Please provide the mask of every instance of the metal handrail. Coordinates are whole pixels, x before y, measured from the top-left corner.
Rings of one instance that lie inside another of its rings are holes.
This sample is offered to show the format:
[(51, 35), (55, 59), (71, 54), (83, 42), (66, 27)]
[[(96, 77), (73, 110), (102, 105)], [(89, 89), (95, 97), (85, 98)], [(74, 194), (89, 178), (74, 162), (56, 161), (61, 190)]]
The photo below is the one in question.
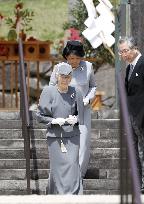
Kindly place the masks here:
[[(132, 128), (131, 128), (129, 116), (128, 111), (125, 89), (121, 72), (120, 71), (117, 75), (118, 87), (119, 96), (121, 119), (121, 148), (120, 177), (120, 181), (121, 199), (121, 203), (128, 203), (141, 204), (140, 189), (140, 185), (138, 173), (137, 168), (137, 164), (135, 150), (133, 145), (133, 141)], [(128, 176), (130, 176), (131, 184), (131, 188), (133, 189), (128, 189), (129, 179), (128, 181)], [(129, 197), (131, 193), (131, 202), (129, 198)], [(125, 142), (126, 152), (125, 151), (124, 144)], [(130, 170), (128, 167), (128, 161), (129, 163)], [(131, 192), (128, 191), (131, 190)]]
[(19, 37), (19, 55), (20, 79), (20, 112), (22, 120), (22, 133), (24, 140), (24, 151), (26, 159), (26, 169), (27, 187), (27, 193), (30, 194), (30, 176), (31, 178), (30, 169), (30, 133), (29, 135), (30, 127), (30, 118), (29, 114), (28, 99), (26, 83), (26, 78), (24, 65), (23, 50), (22, 40)]

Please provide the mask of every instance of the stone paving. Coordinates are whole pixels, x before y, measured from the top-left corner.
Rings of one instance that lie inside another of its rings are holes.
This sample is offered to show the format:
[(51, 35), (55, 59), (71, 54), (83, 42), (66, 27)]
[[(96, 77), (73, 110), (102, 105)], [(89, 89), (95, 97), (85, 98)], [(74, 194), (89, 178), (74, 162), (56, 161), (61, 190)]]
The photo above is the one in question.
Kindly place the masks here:
[(120, 196), (116, 195), (83, 195), (79, 196), (75, 195), (48, 195), (44, 196), (36, 195), (27, 195), (23, 196), (0, 196), (0, 204), (39, 204), (119, 204), (120, 202)]

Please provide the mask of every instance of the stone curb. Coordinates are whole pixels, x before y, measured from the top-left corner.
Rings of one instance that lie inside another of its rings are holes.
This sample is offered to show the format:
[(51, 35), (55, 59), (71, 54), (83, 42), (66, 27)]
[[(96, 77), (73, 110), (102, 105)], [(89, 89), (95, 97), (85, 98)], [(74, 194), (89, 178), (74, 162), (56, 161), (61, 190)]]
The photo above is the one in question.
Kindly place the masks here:
[(78, 195), (80, 196), (74, 195), (47, 195), (43, 196), (35, 195), (28, 195), (24, 196), (0, 196), (0, 204), (39, 204), (119, 204), (120, 202), (120, 196), (118, 195)]

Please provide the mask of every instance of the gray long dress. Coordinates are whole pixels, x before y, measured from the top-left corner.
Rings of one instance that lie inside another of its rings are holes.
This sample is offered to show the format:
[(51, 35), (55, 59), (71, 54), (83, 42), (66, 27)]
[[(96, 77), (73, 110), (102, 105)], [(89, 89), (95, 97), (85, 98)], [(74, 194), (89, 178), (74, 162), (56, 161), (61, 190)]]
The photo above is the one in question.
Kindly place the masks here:
[[(48, 192), (51, 194), (82, 194), (83, 192), (79, 162), (79, 153), (80, 133), (78, 123), (73, 126), (65, 122), (65, 124), (61, 126), (57, 125), (51, 124), (51, 121), (55, 118), (67, 118), (71, 115), (77, 115), (81, 101), (80, 97), (73, 87), (69, 87), (67, 93), (61, 93), (58, 91), (56, 86), (46, 86), (43, 90), (40, 97), (38, 109), (37, 113), (37, 117), (38, 121), (47, 125), (47, 130), (46, 134), (48, 143), (48, 147), (50, 162), (50, 175), (49, 182), (48, 186), (49, 186)], [(83, 122), (83, 115), (79, 113), (78, 117), (79, 123)], [(62, 152), (62, 146), (64, 146), (67, 152)]]
[[(92, 63), (91, 63), (87, 61), (81, 61), (79, 67), (78, 67), (75, 69), (73, 69), (73, 73), (72, 78), (70, 85), (75, 87), (79, 89), (81, 91), (83, 98), (87, 97), (90, 101), (91, 100), (95, 97), (96, 91), (96, 85), (95, 78), (93, 70)], [(80, 131), (80, 145), (79, 156), (79, 160), (81, 171), (81, 172), (83, 179), (85, 175), (87, 170), (89, 161), (90, 153), (90, 149), (91, 129), (91, 108), (89, 103), (87, 106), (82, 107), (84, 111), (84, 125), (79, 125)], [(57, 71), (57, 67), (55, 66), (50, 79), (50, 85), (55, 85), (56, 83), (56, 79), (55, 74)]]

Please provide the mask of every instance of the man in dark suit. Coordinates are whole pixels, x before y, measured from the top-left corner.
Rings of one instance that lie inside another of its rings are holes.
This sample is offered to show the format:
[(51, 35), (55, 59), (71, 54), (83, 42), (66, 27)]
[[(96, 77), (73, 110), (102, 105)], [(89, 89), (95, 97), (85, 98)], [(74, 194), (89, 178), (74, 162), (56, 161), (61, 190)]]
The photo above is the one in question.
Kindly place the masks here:
[(118, 42), (119, 54), (122, 60), (129, 64), (128, 65), (126, 69), (125, 84), (128, 106), (130, 117), (132, 128), (134, 139), (134, 144), (136, 152), (137, 164), (140, 177), (140, 180), (142, 192), (144, 192), (144, 179), (142, 175), (142, 168), (144, 164), (144, 57), (143, 57), (138, 49), (136, 41), (133, 37), (129, 37), (125, 36), (127, 37), (121, 37)]

